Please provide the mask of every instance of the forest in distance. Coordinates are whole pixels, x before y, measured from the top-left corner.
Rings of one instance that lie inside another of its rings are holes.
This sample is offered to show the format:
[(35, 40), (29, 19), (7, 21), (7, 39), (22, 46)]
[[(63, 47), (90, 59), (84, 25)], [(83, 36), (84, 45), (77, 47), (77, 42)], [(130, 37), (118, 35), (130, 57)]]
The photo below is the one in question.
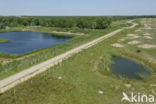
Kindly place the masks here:
[(106, 17), (0, 17), (0, 28), (3, 29), (7, 27), (5, 26), (9, 27), (13, 27), (26, 26), (36, 26), (51, 27), (68, 28), (79, 28), (96, 29), (104, 29), (108, 27), (111, 23), (111, 19)]
[(73, 28), (90, 29), (105, 29), (110, 26), (111, 22), (113, 21), (127, 19), (132, 19), (145, 17), (148, 18), (148, 17), (151, 18), (156, 17), (156, 16), (61, 16), (63, 17), (59, 16), (26, 16), (0, 16), (0, 29), (4, 29), (8, 27), (12, 27), (29, 26), (36, 26), (51, 27), (68, 28)]

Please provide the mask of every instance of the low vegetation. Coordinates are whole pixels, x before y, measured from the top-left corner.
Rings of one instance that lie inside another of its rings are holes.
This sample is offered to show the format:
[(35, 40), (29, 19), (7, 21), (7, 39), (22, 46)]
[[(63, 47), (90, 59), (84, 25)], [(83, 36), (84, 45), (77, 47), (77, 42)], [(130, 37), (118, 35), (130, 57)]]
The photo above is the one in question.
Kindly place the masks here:
[[(88, 33), (89, 34), (81, 35), (74, 35), (77, 36), (73, 38), (69, 41), (63, 44), (53, 46), (46, 49), (41, 49), (27, 54), (23, 56), (13, 55), (7, 57), (11, 59), (9, 62), (7, 62), (5, 61), (0, 64), (0, 79), (2, 79), (8, 76), (23, 70), (24, 69), (25, 69), (32, 66), (42, 62), (46, 60), (56, 56), (73, 48), (90, 41), (94, 39), (104, 35), (105, 34), (120, 28), (131, 25), (132, 24), (123, 23), (125, 24), (120, 24), (119, 26), (115, 26), (110, 28), (108, 28), (104, 30), (93, 30)], [(47, 29), (50, 34), (50, 30), (46, 28), (45, 29), (45, 30), (36, 29), (35, 31), (40, 32), (42, 31), (43, 33)], [(2, 58), (6, 58), (6, 54), (2, 54), (1, 55)], [(30, 30), (32, 29), (33, 30), (31, 27)], [(2, 56), (4, 55), (4, 57)], [(10, 58), (11, 57), (13, 58)]]
[[(132, 92), (137, 93), (149, 94), (156, 95), (155, 78), (156, 78), (155, 74), (156, 70), (156, 64), (152, 63), (148, 60), (150, 52), (145, 49), (141, 50), (141, 53), (136, 53), (137, 47), (129, 47), (125, 46), (120, 48), (113, 47), (111, 44), (118, 43), (118, 40), (130, 34), (135, 34), (135, 31), (144, 26), (140, 25), (132, 29), (127, 29), (110, 38), (105, 40), (94, 46), (77, 54), (73, 55), (73, 56), (45, 72), (37, 76), (26, 82), (21, 84), (1, 95), (0, 94), (0, 98), (1, 104), (13, 103), (18, 104), (27, 104), (29, 103), (34, 104), (38, 103), (43, 104), (49, 104), (47, 103), (54, 104), (105, 104), (103, 103), (111, 104), (116, 103), (121, 104), (122, 92), (126, 92), (128, 95)], [(110, 65), (112, 62), (110, 57), (115, 56), (127, 57), (132, 59), (141, 64), (147, 66), (151, 70), (152, 74), (150, 77), (144, 78), (144, 76), (142, 80), (123, 78), (123, 77), (118, 78), (110, 73)], [(98, 31), (91, 33), (93, 34), (88, 35), (93, 38), (95, 36), (105, 34), (109, 31), (109, 32), (113, 30)], [(126, 102), (122, 102), (122, 104), (129, 104)], [(153, 58), (156, 55), (153, 53)], [(138, 19), (136, 22), (140, 23)], [(102, 91), (104, 93), (98, 93)]]
[(0, 42), (9, 42), (9, 40), (4, 39), (0, 39)]

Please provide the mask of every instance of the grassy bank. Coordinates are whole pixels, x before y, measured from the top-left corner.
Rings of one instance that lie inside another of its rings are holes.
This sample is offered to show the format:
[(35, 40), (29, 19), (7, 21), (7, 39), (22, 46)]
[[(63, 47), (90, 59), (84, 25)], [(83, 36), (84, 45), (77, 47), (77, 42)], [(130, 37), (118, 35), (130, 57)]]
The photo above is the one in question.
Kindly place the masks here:
[(4, 39), (0, 39), (0, 42), (9, 42), (9, 40)]
[(9, 32), (13, 31), (11, 32), (16, 31), (30, 31), (39, 32), (54, 33), (59, 33), (60, 32), (64, 34), (70, 34), (74, 35), (78, 34), (79, 36), (80, 33), (84, 33), (85, 34), (89, 33), (92, 29), (86, 29), (72, 28), (63, 28), (49, 27), (44, 27), (40, 26), (42, 27), (36, 26), (23, 26), (19, 27), (14, 27), (7, 29), (1, 29), (0, 32)]
[[(142, 26), (138, 26), (133, 29), (125, 30), (110, 38), (105, 40), (94, 46), (77, 54), (73, 55), (73, 56), (45, 72), (35, 77), (30, 80), (23, 83), (1, 95), (0, 94), (0, 98), (1, 104), (13, 103), (18, 104), (34, 104), (38, 103), (43, 104), (115, 104), (113, 103), (122, 104), (128, 104), (128, 102), (121, 102), (122, 92), (126, 92), (128, 95), (133, 91), (135, 94), (140, 93), (151, 94), (155, 95), (156, 88), (155, 87), (155, 78), (154, 74), (156, 69), (156, 65), (148, 62), (147, 57), (143, 58), (142, 56), (146, 56), (147, 52), (136, 53), (136, 47), (125, 47), (119, 48), (112, 47), (112, 44), (117, 43), (119, 39), (120, 39), (130, 33), (135, 33), (135, 30)], [(154, 72), (152, 76), (141, 80), (122, 78), (123, 77), (118, 78), (111, 74), (109, 70), (111, 62), (111, 56), (118, 56), (129, 57), (133, 56), (132, 58), (139, 63), (147, 66)], [(98, 91), (103, 91), (103, 94), (99, 94)], [(58, 77), (62, 77), (62, 79), (58, 79)], [(92, 34), (93, 35), (96, 33)]]

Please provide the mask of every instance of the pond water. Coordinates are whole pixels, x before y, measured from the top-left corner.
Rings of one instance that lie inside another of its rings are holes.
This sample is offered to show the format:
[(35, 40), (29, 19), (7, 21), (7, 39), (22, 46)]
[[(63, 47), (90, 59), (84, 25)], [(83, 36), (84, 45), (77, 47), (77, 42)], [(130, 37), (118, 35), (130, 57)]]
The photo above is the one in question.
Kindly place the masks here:
[(60, 38), (53, 36), (50, 34), (35, 32), (7, 32), (5, 33), (0, 33), (0, 39), (6, 39), (10, 41), (8, 42), (4, 42), (0, 43), (0, 51), (1, 53), (16, 54), (25, 54), (29, 52), (31, 52), (38, 49), (46, 48), (50, 47), (54, 45), (63, 43), (69, 40), (71, 38)]
[(111, 69), (112, 73), (118, 76), (122, 76), (130, 78), (135, 78), (140, 79), (141, 77), (139, 76), (140, 74), (144, 76), (148, 76), (150, 75), (150, 71), (145, 67), (144, 67), (141, 65), (131, 60), (119, 57), (115, 57), (111, 60), (113, 60), (114, 64), (111, 65)]

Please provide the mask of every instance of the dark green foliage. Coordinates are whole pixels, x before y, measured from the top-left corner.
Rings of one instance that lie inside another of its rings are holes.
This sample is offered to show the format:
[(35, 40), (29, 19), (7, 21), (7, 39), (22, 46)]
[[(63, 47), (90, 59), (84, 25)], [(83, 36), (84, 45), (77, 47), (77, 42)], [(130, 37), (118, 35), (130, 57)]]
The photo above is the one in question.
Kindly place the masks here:
[(120, 20), (134, 19), (141, 18), (156, 18), (156, 15), (143, 15), (141, 16), (114, 16), (110, 17), (113, 21)]
[(0, 17), (0, 28), (3, 29), (7, 27), (11, 27), (26, 26), (38, 26), (51, 27), (68, 28), (79, 28), (86, 29), (84, 28), (89, 29), (104, 29), (108, 27), (111, 23), (111, 19), (110, 19), (107, 17)]
[(8, 27), (28, 26), (38, 26), (51, 27), (68, 28), (73, 28), (90, 29), (104, 29), (110, 26), (112, 20), (113, 21), (124, 20), (128, 19), (145, 18), (152, 18), (156, 17), (156, 16), (107, 16), (109, 17), (101, 16), (87, 16), (71, 17), (73, 16), (67, 17), (59, 17), (53, 16), (55, 17), (42, 16), (38, 17), (32, 16), (25, 16), (17, 17), (11, 16), (13, 17), (7, 17), (3, 16), (1, 17), (0, 18), (0, 29), (4, 29)]

